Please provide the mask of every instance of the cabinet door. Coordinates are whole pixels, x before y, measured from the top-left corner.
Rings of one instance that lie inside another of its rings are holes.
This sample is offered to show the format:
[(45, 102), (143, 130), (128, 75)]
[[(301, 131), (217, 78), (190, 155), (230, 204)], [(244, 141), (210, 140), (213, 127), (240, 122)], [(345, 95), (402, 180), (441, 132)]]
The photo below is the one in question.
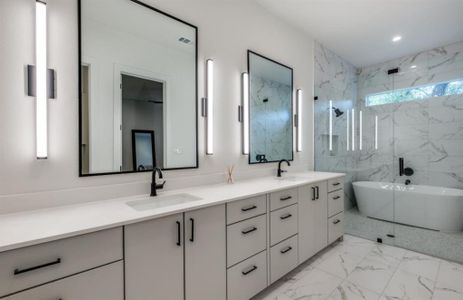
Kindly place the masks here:
[(300, 263), (308, 259), (322, 249), (328, 244), (327, 211), (327, 186), (326, 182), (323, 182), (305, 186), (299, 188), (299, 213), (298, 217), (299, 231), (299, 261)]
[(211, 207), (185, 213), (185, 286), (185, 300), (219, 300), (226, 299), (226, 235), (225, 204)]
[(183, 262), (183, 214), (177, 214), (172, 216), (125, 226), (125, 270), (126, 292), (126, 300), (182, 300), (184, 292), (183, 283)]
[(71, 300), (124, 300), (123, 275), (123, 263), (120, 261), (72, 276), (39, 286), (13, 295), (3, 299), (6, 300), (52, 300), (56, 299)]

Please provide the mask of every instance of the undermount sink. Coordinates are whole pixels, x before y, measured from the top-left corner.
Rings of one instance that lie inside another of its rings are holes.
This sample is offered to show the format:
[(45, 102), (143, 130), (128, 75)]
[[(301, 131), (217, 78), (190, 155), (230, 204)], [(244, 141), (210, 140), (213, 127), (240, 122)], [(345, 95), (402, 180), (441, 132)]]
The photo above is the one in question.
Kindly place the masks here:
[(295, 176), (283, 176), (281, 177), (277, 177), (277, 180), (282, 181), (289, 181), (294, 182), (302, 180), (304, 180), (304, 178), (303, 177)]
[(138, 200), (129, 201), (126, 204), (134, 209), (138, 211), (143, 211), (153, 209), (161, 208), (175, 205), (182, 204), (194, 201), (202, 200), (202, 198), (191, 195), (186, 193), (181, 193), (183, 194), (178, 194), (172, 195), (151, 197)]

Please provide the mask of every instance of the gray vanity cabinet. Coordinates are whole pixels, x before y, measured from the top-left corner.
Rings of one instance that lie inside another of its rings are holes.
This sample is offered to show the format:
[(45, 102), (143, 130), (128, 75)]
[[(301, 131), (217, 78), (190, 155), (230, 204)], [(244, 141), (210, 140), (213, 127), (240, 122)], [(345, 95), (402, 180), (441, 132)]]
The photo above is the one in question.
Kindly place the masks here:
[(184, 295), (183, 282), (184, 278), (183, 273), (183, 266), (184, 262), (183, 251), (183, 213), (125, 226), (125, 278), (126, 300), (149, 300), (153, 299), (176, 300), (182, 300)]
[(328, 225), (327, 218), (328, 214), (327, 191), (327, 182), (325, 181), (301, 187), (299, 189), (299, 216), (298, 220), (299, 226), (299, 261), (302, 262), (308, 259), (328, 245)]
[(154, 300), (158, 299), (169, 300), (218, 300), (226, 299), (226, 255), (225, 204), (202, 209), (126, 226), (125, 231), (125, 254), (126, 300)]

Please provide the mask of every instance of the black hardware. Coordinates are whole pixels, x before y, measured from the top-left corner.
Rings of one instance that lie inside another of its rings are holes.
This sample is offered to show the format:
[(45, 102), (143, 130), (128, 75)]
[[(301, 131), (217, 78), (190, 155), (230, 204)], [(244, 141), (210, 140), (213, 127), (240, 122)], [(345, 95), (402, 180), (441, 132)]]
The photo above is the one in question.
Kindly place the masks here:
[(289, 246), (284, 249), (279, 252), (283, 254), (284, 254), (292, 250), (292, 248), (293, 247)]
[(292, 217), (292, 214), (289, 213), (285, 215), (280, 217), (281, 220), (284, 220), (289, 218)]
[(181, 246), (181, 223), (178, 221), (176, 221), (177, 227), (177, 246)]
[(316, 186), (316, 198), (318, 201), (319, 197), (319, 186)]
[(269, 161), (266, 159), (266, 155), (264, 154), (257, 154), (256, 157), (256, 161), (258, 161), (260, 163), (265, 163)]
[(315, 191), (315, 187), (311, 187), (312, 189), (312, 199), (313, 201), (316, 200)]
[(389, 69), (387, 72), (388, 76), (389, 75), (395, 74), (399, 72), (399, 68), (392, 68), (394, 69)]
[(406, 176), (412, 176), (414, 173), (413, 169), (409, 167), (407, 167), (404, 169), (404, 173), (402, 173)]
[(315, 101), (318, 100), (318, 96), (315, 96), (314, 99)]
[(405, 185), (410, 185), (411, 184), (411, 180), (407, 179), (406, 181), (405, 179)]
[(339, 117), (345, 113), (338, 108), (334, 107), (331, 108), (334, 110), (336, 118), (337, 117)]
[(393, 234), (387, 234), (387, 236), (391, 238), (395, 238), (395, 235)]
[(336, 186), (340, 185), (340, 182), (338, 182), (334, 183), (331, 185)]
[(292, 196), (288, 196), (286, 197), (280, 198), (280, 201), (284, 201), (292, 199)]
[(270, 100), (267, 98), (266, 98), (262, 100), (264, 101), (262, 102), (266, 103)]
[(164, 177), (160, 168), (156, 167), (155, 169), (154, 167), (152, 174), (151, 190), (150, 197), (157, 196), (157, 189), (163, 189), (164, 185), (166, 182), (164, 179), (163, 183), (159, 184), (156, 183), (156, 173), (160, 174), (159, 175), (159, 179), (161, 179)]
[(338, 218), (337, 220), (333, 221), (333, 224), (337, 224), (341, 222)]
[(401, 156), (399, 159), (399, 176), (403, 176), (404, 170), (404, 160)]
[(335, 200), (340, 199), (340, 196), (336, 196), (331, 199)]
[(284, 159), (280, 160), (278, 164), (277, 177), (281, 177), (283, 172), (287, 172), (286, 170), (282, 170), (281, 168), (281, 164), (282, 162), (286, 162), (288, 166), (291, 166), (290, 162), (288, 160)]
[(383, 243), (383, 242), (382, 238), (377, 238), (377, 242), (381, 244)]
[(243, 276), (244, 275), (247, 275), (252, 272), (256, 270), (258, 267), (254, 265), (254, 266), (250, 268), (250, 269), (246, 271), (242, 271)]
[(190, 218), (191, 228), (191, 236), (189, 240), (191, 241), (189, 242), (194, 242), (194, 234), (195, 226), (195, 222), (193, 218)]
[(61, 263), (61, 258), (57, 258), (56, 260), (51, 262), (36, 266), (24, 269), (15, 269), (14, 271), (14, 275), (17, 275), (25, 273), (39, 269), (51, 266), (56, 265)]
[(252, 206), (240, 209), (244, 212), (249, 211), (257, 208), (257, 206), (256, 205), (252, 205)]
[(243, 230), (242, 233), (243, 234), (248, 234), (257, 230), (257, 228), (255, 227), (253, 227), (247, 230)]

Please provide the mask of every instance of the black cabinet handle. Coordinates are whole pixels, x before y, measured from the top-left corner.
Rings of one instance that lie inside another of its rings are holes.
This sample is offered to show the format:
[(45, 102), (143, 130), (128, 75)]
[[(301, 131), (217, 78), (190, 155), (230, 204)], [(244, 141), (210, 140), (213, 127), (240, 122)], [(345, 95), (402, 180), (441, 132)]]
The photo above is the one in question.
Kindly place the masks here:
[(244, 212), (249, 211), (257, 208), (257, 206), (255, 205), (253, 205), (251, 206), (240, 209)]
[(255, 266), (253, 266), (249, 269), (245, 271), (242, 271), (243, 276), (244, 275), (247, 275), (256, 270), (257, 270), (258, 267), (254, 265)]
[(284, 201), (292, 199), (292, 196), (288, 196), (280, 198), (280, 201)]
[(242, 234), (248, 234), (257, 230), (257, 229), (256, 227), (252, 227), (252, 228), (245, 230), (242, 231)]
[(195, 224), (195, 220), (192, 218), (190, 218), (191, 228), (191, 235), (189, 240), (191, 241), (189, 242), (194, 242), (194, 236)]
[(331, 199), (335, 200), (340, 199), (340, 196), (336, 196)]
[(312, 187), (312, 201), (316, 200), (315, 193), (315, 187)]
[(341, 222), (338, 218), (337, 220), (333, 221), (333, 224), (337, 224)]
[(340, 185), (340, 182), (338, 182), (334, 183), (331, 185), (336, 186)]
[(319, 186), (316, 186), (316, 198), (318, 201), (319, 197)]
[(25, 273), (39, 269), (51, 266), (56, 265), (61, 263), (61, 258), (58, 258), (54, 261), (50, 262), (40, 265), (24, 269), (18, 269), (18, 268), (14, 270), (14, 275), (17, 275)]
[(280, 251), (280, 253), (284, 254), (292, 250), (292, 248), (293, 247), (289, 246), (285, 248)]
[(287, 219), (293, 216), (291, 215), (293, 214), (288, 213), (282, 216), (280, 216), (280, 219), (283, 220)]
[(178, 221), (176, 221), (177, 227), (177, 246), (181, 246), (181, 223)]

